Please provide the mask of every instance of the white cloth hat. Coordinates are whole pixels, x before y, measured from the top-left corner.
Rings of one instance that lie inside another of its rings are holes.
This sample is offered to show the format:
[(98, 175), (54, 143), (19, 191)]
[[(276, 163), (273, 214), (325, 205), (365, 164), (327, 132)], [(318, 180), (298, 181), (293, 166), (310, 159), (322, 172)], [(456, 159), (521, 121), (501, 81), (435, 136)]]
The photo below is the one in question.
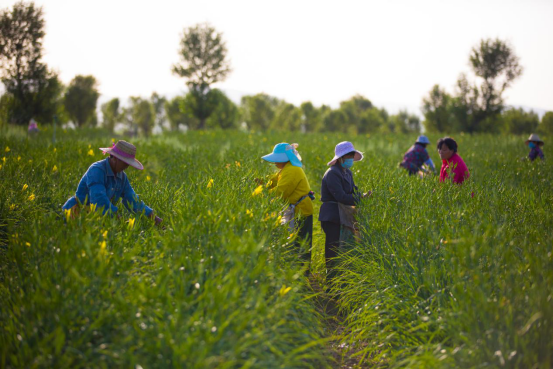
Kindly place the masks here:
[(537, 134), (531, 134), (529, 138), (525, 142), (527, 145), (530, 141), (537, 142), (538, 144), (538, 146), (543, 146), (544, 142), (541, 140)]
[(430, 144), (430, 142), (427, 136), (423, 135), (421, 135), (417, 138), (416, 143), (426, 144)]
[(335, 155), (333, 159), (329, 162), (328, 161), (327, 165), (330, 166), (334, 165), (339, 158), (351, 152), (355, 152), (354, 157), (354, 161), (359, 161), (363, 159), (363, 153), (359, 151), (356, 150), (351, 142), (345, 141), (337, 144), (335, 148)]

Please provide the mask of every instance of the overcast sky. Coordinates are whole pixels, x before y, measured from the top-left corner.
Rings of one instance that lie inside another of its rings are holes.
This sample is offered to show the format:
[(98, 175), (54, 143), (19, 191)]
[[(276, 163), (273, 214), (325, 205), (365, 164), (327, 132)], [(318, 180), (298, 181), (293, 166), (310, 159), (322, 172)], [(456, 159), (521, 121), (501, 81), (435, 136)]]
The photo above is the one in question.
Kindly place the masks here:
[[(97, 78), (102, 98), (138, 96), (150, 96), (152, 92), (172, 96), (184, 90), (184, 80), (171, 73), (171, 65), (178, 61), (178, 48), (183, 29), (200, 22), (208, 22), (224, 35), (233, 71), (227, 79), (216, 86), (228, 92), (234, 99), (241, 94), (266, 93), (298, 105), (304, 101), (334, 106), (356, 94), (362, 94), (377, 105), (391, 109), (404, 107), (417, 114), (423, 98), (434, 84), (439, 84), (451, 92), (460, 73), (469, 72), (468, 57), (470, 51), (481, 39), (498, 37), (511, 43), (524, 69), (523, 74), (505, 94), (507, 104), (553, 110), (553, 0), (447, 1), (408, 0), (368, 1), (261, 1), (223, 1), (57, 0), (37, 0), (36, 4), (43, 6), (46, 21), (45, 54), (44, 61), (52, 68), (58, 71), (63, 82), (68, 83), (77, 74), (92, 74)], [(12, 6), (16, 1), (0, 0), (0, 8)]]

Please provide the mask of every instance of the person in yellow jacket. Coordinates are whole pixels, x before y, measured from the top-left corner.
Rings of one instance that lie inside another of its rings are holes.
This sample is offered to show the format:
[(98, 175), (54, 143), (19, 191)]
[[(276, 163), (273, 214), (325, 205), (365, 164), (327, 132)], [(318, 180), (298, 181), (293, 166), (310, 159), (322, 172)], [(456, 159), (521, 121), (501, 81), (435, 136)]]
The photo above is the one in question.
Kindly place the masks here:
[[(311, 254), (313, 227), (313, 194), (306, 176), (302, 168), (301, 157), (297, 151), (297, 144), (279, 143), (274, 148), (272, 153), (262, 157), (264, 160), (275, 164), (279, 171), (269, 179), (267, 186), (274, 193), (282, 198), (289, 206), (284, 213), (288, 212), (291, 216), (290, 222), (298, 232), (296, 245), (300, 245), (299, 241), (303, 241), (307, 250), (299, 253), (303, 260), (309, 264), (311, 260)], [(296, 215), (300, 222), (295, 222)]]

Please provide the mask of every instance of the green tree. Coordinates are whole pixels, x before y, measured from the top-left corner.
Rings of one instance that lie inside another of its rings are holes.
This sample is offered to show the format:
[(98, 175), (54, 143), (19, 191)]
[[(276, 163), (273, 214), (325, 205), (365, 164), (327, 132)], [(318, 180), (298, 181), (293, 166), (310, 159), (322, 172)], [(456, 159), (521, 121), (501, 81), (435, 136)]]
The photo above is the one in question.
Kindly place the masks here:
[(420, 120), (418, 116), (411, 114), (404, 110), (400, 110), (398, 114), (390, 116), (387, 126), (390, 132), (399, 133), (416, 133), (420, 132), (421, 125), (420, 124)]
[(553, 112), (548, 112), (542, 117), (540, 125), (538, 127), (538, 131), (543, 134), (548, 136), (553, 137)]
[(253, 129), (263, 131), (270, 129), (275, 115), (276, 106), (278, 105), (278, 99), (274, 98), (262, 93), (251, 96), (243, 96), (241, 100), (241, 105), (243, 118), (249, 129)]
[(120, 118), (120, 101), (118, 98), (114, 98), (109, 101), (101, 105), (101, 109), (103, 118), (102, 126), (111, 132), (113, 132), (115, 126)]
[[(347, 116), (349, 124), (357, 127), (357, 131), (360, 133), (368, 132), (369, 125), (361, 126), (365, 123), (367, 123), (366, 119), (363, 121), (362, 117), (364, 113), (374, 108), (371, 101), (360, 95), (354, 95), (351, 99), (344, 101), (340, 102), (340, 108)], [(367, 115), (372, 117), (372, 113)], [(367, 117), (366, 113), (364, 118), (368, 118)]]
[(214, 111), (207, 120), (207, 126), (212, 127), (226, 129), (236, 128), (238, 126), (239, 116), (239, 112), (238, 108), (221, 90), (213, 89), (210, 93), (215, 107)]
[(487, 39), (481, 41), (479, 46), (473, 48), (469, 58), (472, 69), (476, 76), (482, 79), (477, 85), (470, 86), (465, 76), (461, 75), (457, 85), (459, 92), (456, 102), (456, 115), (463, 131), (470, 132), (499, 131), (498, 122), (501, 120), (499, 116), (504, 108), (503, 93), (522, 73), (522, 68), (519, 64), (519, 59), (509, 44), (498, 39)]
[(347, 132), (352, 125), (350, 123), (348, 126), (348, 117), (346, 113), (340, 109), (332, 110), (325, 115), (323, 122), (324, 127), (324, 131), (337, 132)]
[(501, 118), (503, 122), (503, 131), (508, 133), (520, 135), (523, 134), (529, 134), (535, 131), (539, 124), (539, 118), (537, 114), (532, 111), (526, 113), (522, 108), (516, 109), (513, 108), (505, 111), (502, 113)]
[(64, 101), (65, 108), (71, 120), (79, 127), (81, 127), (87, 123), (92, 123), (96, 118), (96, 107), (99, 96), (96, 79), (92, 75), (87, 76), (77, 75), (71, 82), (65, 94)]
[(298, 108), (292, 104), (280, 100), (275, 110), (275, 115), (271, 124), (271, 128), (279, 130), (294, 131), (300, 131), (302, 123), (302, 111)]
[(166, 116), (169, 121), (172, 130), (178, 130), (180, 125), (182, 125), (192, 129), (198, 126), (199, 123), (197, 118), (190, 112), (186, 110), (187, 108), (187, 103), (185, 97), (181, 96), (177, 96), (171, 100), (165, 102), (164, 107)]
[(151, 102), (147, 99), (144, 99), (140, 97), (130, 97), (130, 105), (124, 112), (127, 122), (129, 122), (134, 129), (135, 133), (138, 129), (146, 137), (150, 135), (155, 122), (155, 116), (154, 109)]
[(9, 121), (18, 124), (26, 124), (33, 116), (43, 122), (51, 122), (52, 116), (59, 108), (59, 96), (63, 87), (56, 74), (49, 71), (45, 64), (41, 62), (42, 54), (42, 40), (45, 34), (42, 8), (36, 6), (32, 3), (18, 2), (10, 9), (5, 9), (0, 12), (0, 77), (5, 87), (6, 94), (12, 97), (3, 99), (3, 109)]
[(356, 123), (357, 132), (360, 134), (372, 133), (376, 132), (386, 125), (388, 121), (388, 116), (385, 110), (380, 110), (374, 107), (361, 112), (361, 113)]
[(165, 97), (159, 95), (155, 92), (153, 92), (151, 96), (151, 102), (154, 110), (155, 118), (155, 125), (162, 127), (164, 126), (167, 119), (164, 108), (166, 101), (167, 101)]
[(425, 119), (424, 119), (423, 124), (427, 132), (452, 132), (454, 129), (452, 110), (452, 97), (443, 89), (441, 89), (439, 85), (434, 85), (428, 96), (423, 99), (422, 111)]
[(187, 79), (187, 84), (191, 97), (196, 101), (190, 105), (194, 108), (193, 112), (200, 122), (198, 128), (204, 130), (207, 118), (213, 113), (215, 107), (212, 103), (209, 94), (211, 90), (210, 86), (215, 83), (225, 80), (227, 76), (231, 71), (229, 62), (227, 60), (227, 50), (221, 34), (208, 24), (204, 23), (193, 26), (184, 30), (180, 45), (180, 54), (181, 60), (180, 64), (174, 64), (172, 71), (176, 74)]
[(302, 118), (303, 130), (306, 132), (315, 132), (319, 131), (322, 127), (322, 110), (317, 108), (310, 102), (303, 102), (300, 106), (302, 113)]

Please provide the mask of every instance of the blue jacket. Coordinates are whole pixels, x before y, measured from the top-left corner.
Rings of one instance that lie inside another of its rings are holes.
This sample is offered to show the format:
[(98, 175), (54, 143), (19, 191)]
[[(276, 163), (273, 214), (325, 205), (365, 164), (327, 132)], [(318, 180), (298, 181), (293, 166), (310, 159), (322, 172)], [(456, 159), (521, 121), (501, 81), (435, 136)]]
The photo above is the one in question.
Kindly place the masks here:
[(70, 209), (79, 202), (84, 205), (96, 204), (98, 209), (103, 208), (103, 213), (110, 211), (115, 214), (118, 209), (114, 204), (122, 197), (124, 206), (131, 212), (138, 213), (145, 211), (146, 216), (150, 216), (153, 210), (139, 200), (125, 173), (121, 172), (115, 175), (110, 166), (108, 158), (92, 164), (82, 178), (78, 186), (75, 196), (71, 197), (62, 207), (63, 210)]
[(323, 203), (321, 206), (319, 216), (319, 221), (327, 221), (340, 224), (340, 219), (338, 206), (337, 202), (338, 202), (348, 205), (355, 205), (358, 201), (357, 188), (354, 183), (351, 170), (342, 168), (339, 163), (337, 163), (329, 168), (323, 176), (321, 188), (321, 200)]

